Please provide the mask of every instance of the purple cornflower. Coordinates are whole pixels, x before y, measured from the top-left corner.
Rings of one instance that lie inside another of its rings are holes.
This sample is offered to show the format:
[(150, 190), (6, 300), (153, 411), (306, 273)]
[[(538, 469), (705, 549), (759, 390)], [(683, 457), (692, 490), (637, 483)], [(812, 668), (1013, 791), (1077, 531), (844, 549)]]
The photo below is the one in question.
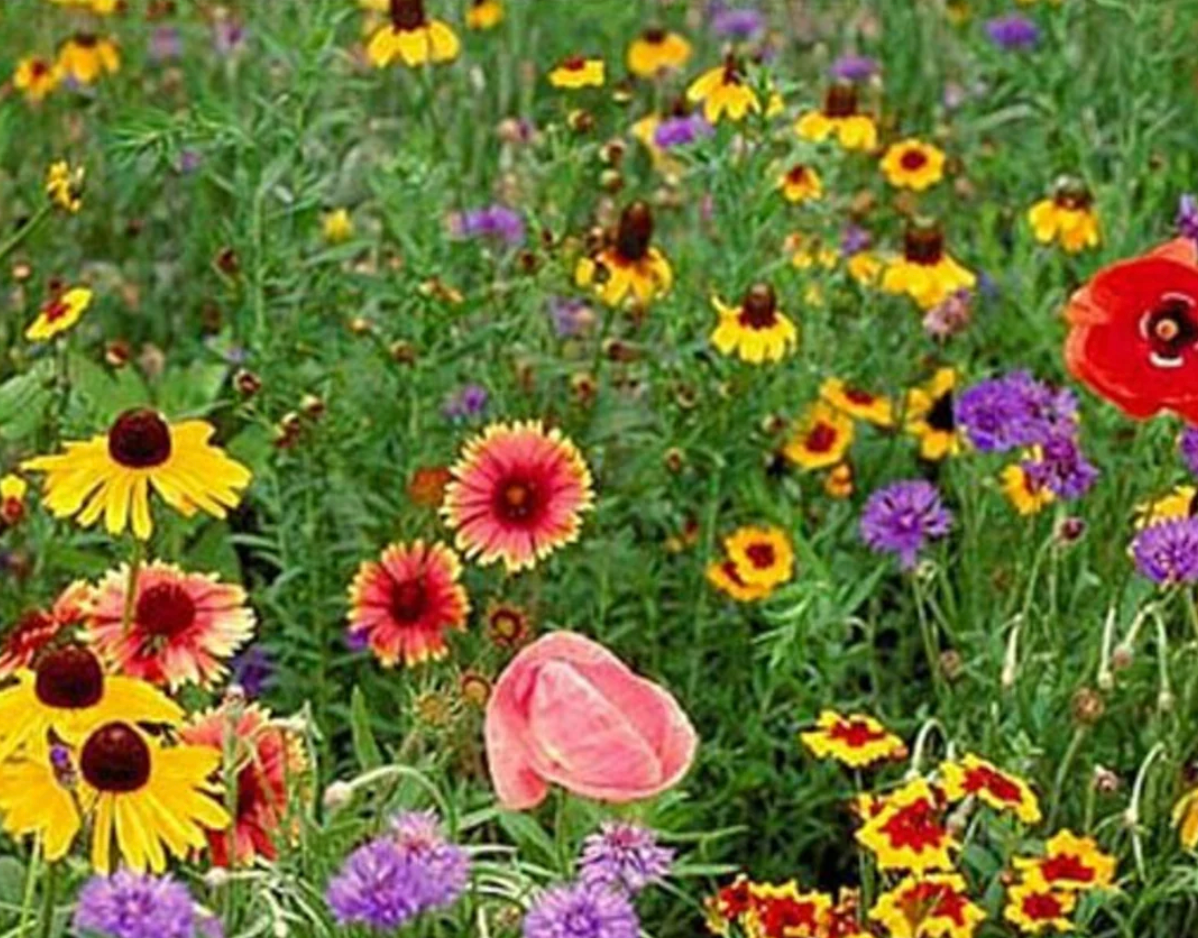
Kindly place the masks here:
[(1133, 542), (1132, 549), (1138, 571), (1158, 584), (1169, 585), (1198, 582), (1198, 518), (1183, 518), (1153, 524), (1140, 531)]
[(964, 331), (971, 321), (973, 296), (967, 289), (955, 292), (925, 314), (922, 323), (924, 330), (930, 337), (940, 340), (945, 340)]
[(850, 53), (839, 56), (829, 67), (829, 75), (834, 79), (856, 82), (866, 81), (878, 73), (879, 69), (877, 62), (870, 57), (854, 53)]
[(243, 24), (236, 18), (226, 13), (217, 17), (213, 23), (213, 44), (217, 53), (222, 56), (230, 56), (236, 53), (242, 46), (245, 40), (245, 30)]
[(1194, 475), (1198, 475), (1198, 427), (1192, 426), (1187, 426), (1179, 437), (1178, 446), (1182, 459), (1189, 471)]
[(231, 663), (232, 681), (240, 686), (247, 697), (253, 699), (260, 697), (268, 687), (273, 679), (274, 667), (269, 655), (264, 647), (255, 643), (235, 656)]
[(175, 26), (163, 25), (155, 28), (149, 38), (148, 53), (150, 60), (158, 63), (180, 59), (182, 52), (182, 42), (179, 31)]
[(714, 3), (712, 7), (711, 28), (718, 37), (737, 40), (749, 40), (759, 34), (765, 28), (765, 19), (762, 13), (756, 9), (728, 7), (721, 3)]
[(639, 919), (628, 897), (620, 891), (607, 888), (589, 886), (583, 882), (550, 889), (543, 893), (524, 919), (522, 938), (639, 938)]
[(463, 386), (449, 396), (442, 408), (442, 412), (445, 417), (452, 420), (469, 418), (480, 414), (486, 407), (489, 395), (486, 389), (479, 385), (471, 383)]
[(196, 938), (213, 934), (211, 921), (198, 910), (187, 888), (169, 875), (157, 877), (121, 869), (111, 876), (94, 875), (80, 890), (71, 926), (75, 932), (105, 938)]
[(714, 130), (700, 113), (686, 115), (680, 115), (663, 118), (653, 133), (653, 142), (657, 147), (665, 149), (692, 144), (702, 137), (710, 135)]
[(1017, 13), (991, 18), (985, 25), (985, 30), (992, 43), (1005, 50), (1012, 51), (1034, 48), (1039, 43), (1040, 31), (1034, 20)]
[(1198, 201), (1193, 194), (1183, 194), (1180, 199), (1175, 223), (1180, 236), (1198, 241)]
[(340, 925), (358, 924), (381, 930), (397, 929), (420, 914), (422, 910), (420, 899), (420, 866), (404, 856), (393, 839), (379, 838), (356, 849), (349, 855), (337, 876), (329, 883), (325, 899)]
[(849, 257), (866, 250), (872, 245), (872, 235), (868, 230), (854, 223), (850, 222), (843, 231), (840, 244), (840, 252), (843, 257)]
[(520, 246), (526, 238), (526, 229), (522, 215), (514, 210), (499, 204), (466, 210), (450, 216), (450, 229), (454, 236), (460, 238), (482, 238), (499, 240), (512, 247)]
[(893, 483), (874, 492), (867, 501), (860, 522), (860, 534), (867, 546), (875, 552), (896, 554), (903, 569), (913, 569), (919, 554), (929, 540), (945, 536), (952, 527), (952, 516), (943, 506), (936, 486), (924, 480), (906, 480)]
[(189, 175), (199, 169), (202, 164), (203, 160), (202, 154), (198, 151), (192, 150), (184, 150), (180, 152), (177, 165), (177, 169), (180, 174)]
[(426, 881), (422, 899), (425, 909), (442, 908), (453, 904), (466, 889), (470, 872), (470, 862), (466, 851), (446, 839), (442, 831), (439, 819), (434, 811), (400, 813), (391, 822), (392, 835), (401, 854), (410, 860), (421, 864), (426, 871)]
[(595, 323), (595, 313), (586, 302), (575, 298), (552, 297), (548, 303), (548, 311), (558, 338), (567, 338), (577, 336), (585, 332)]
[(598, 832), (586, 838), (580, 860), (581, 880), (588, 885), (620, 888), (634, 896), (648, 885), (659, 882), (668, 876), (674, 857), (674, 851), (659, 846), (654, 832), (630, 823), (616, 821), (603, 823)]
[(1098, 476), (1098, 470), (1084, 455), (1074, 435), (1060, 435), (1049, 439), (1040, 445), (1036, 456), (1021, 463), (1031, 485), (1038, 488), (1048, 488), (1062, 500), (1073, 500), (1081, 497), (1091, 488)]
[(963, 428), (976, 449), (986, 452), (1002, 452), (1013, 448), (1040, 445), (1063, 435), (1073, 435), (1076, 431), (1077, 400), (1070, 391), (1056, 389), (1031, 377), (1027, 372), (1017, 371), (999, 378), (983, 381), (969, 388), (957, 398), (955, 405), (955, 423)]

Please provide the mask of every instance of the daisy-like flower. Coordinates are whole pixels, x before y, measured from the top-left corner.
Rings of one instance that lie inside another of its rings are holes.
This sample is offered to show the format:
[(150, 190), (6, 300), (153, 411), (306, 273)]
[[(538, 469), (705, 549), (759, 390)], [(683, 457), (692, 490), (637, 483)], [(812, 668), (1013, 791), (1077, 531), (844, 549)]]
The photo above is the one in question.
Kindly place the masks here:
[(702, 103), (704, 116), (708, 123), (715, 125), (725, 116), (733, 122), (742, 120), (749, 112), (761, 112), (761, 102), (756, 92), (748, 85), (742, 65), (735, 55), (729, 53), (723, 64), (705, 72), (691, 83), (687, 90), (687, 99), (696, 104)]
[(365, 561), (360, 567), (349, 589), (349, 635), (369, 647), (386, 668), (401, 662), (410, 667), (445, 657), (449, 653), (444, 634), (450, 630), (464, 631), (470, 606), (465, 588), (460, 584), (461, 564), (453, 550), (440, 542), (429, 544), (419, 539), (411, 544), (395, 543), (384, 550), (379, 561)]
[(1075, 435), (1063, 433), (1049, 438), (1041, 445), (1032, 448), (1030, 457), (1019, 464), (1033, 485), (1051, 490), (1055, 496), (1063, 500), (1074, 500), (1086, 494), (1097, 479), (1098, 471), (1083, 453)]
[(1025, 516), (1038, 514), (1055, 501), (1056, 496), (1052, 489), (1040, 484), (1021, 464), (1014, 464), (1004, 468), (1000, 475), (1000, 484), (1004, 495), (1019, 514)]
[(894, 422), (893, 404), (890, 399), (848, 384), (840, 378), (829, 377), (821, 384), (819, 392), (821, 399), (853, 418), (867, 422), (880, 427), (892, 427)]
[(72, 928), (75, 933), (103, 938), (220, 938), (220, 924), (196, 903), (185, 886), (168, 875), (158, 877), (122, 869), (109, 876), (96, 874), (80, 889), (72, 919)]
[(795, 124), (795, 131), (800, 138), (820, 143), (833, 137), (845, 150), (873, 151), (877, 146), (877, 126), (870, 116), (859, 113), (857, 87), (850, 82), (837, 82), (829, 87), (821, 109), (805, 112)]
[(1061, 830), (1046, 842), (1044, 857), (1016, 858), (1014, 864), (1024, 881), (1059, 891), (1081, 892), (1110, 887), (1114, 880), (1117, 862), (1114, 857), (1104, 852), (1093, 838), (1076, 835), (1068, 830)]
[(954, 873), (906, 876), (893, 888), (879, 896), (869, 915), (870, 919), (884, 925), (890, 938), (972, 938), (979, 924), (986, 918), (985, 912), (969, 899), (967, 885), (963, 877)]
[(1071, 391), (1056, 389), (1023, 371), (1016, 372), (977, 383), (955, 398), (954, 411), (955, 422), (976, 449), (987, 452), (1001, 452), (1015, 448), (1043, 445), (1058, 437), (1077, 435), (1077, 398)]
[(604, 59), (575, 55), (565, 59), (549, 72), (548, 77), (550, 84), (557, 88), (572, 90), (590, 87), (600, 87), (605, 83), (606, 73)]
[(63, 75), (57, 64), (37, 56), (28, 56), (19, 60), (13, 76), (13, 86), (24, 94), (27, 99), (33, 102), (40, 102), (57, 87)]
[(459, 56), (461, 45), (460, 40), (454, 31), (444, 22), (429, 18), (426, 14), (423, 0), (390, 0), (388, 7), (388, 21), (375, 32), (367, 46), (367, 56), (376, 67), (384, 68), (398, 60), (411, 69), (431, 63), (451, 62)]
[(1139, 532), (1132, 544), (1132, 552), (1137, 568), (1141, 574), (1161, 585), (1188, 584), (1198, 582), (1198, 518), (1187, 517), (1153, 523)]
[(752, 286), (747, 290), (739, 306), (729, 306), (716, 296), (711, 299), (720, 321), (711, 335), (712, 344), (724, 355), (735, 355), (751, 365), (780, 360), (796, 347), (798, 335), (795, 325), (778, 307), (776, 293), (770, 284), (760, 283)]
[(116, 44), (110, 39), (89, 33), (77, 33), (62, 44), (59, 49), (57, 59), (57, 67), (64, 78), (70, 78), (82, 85), (94, 84), (104, 73), (116, 73), (120, 67), (120, 56)]
[(82, 167), (72, 167), (66, 160), (59, 160), (51, 164), (47, 172), (45, 183), (45, 191), (53, 204), (70, 213), (76, 213), (82, 208), (82, 197), (85, 172)]
[(903, 759), (907, 753), (907, 747), (899, 737), (889, 731), (879, 722), (868, 715), (856, 714), (845, 716), (831, 710), (825, 710), (820, 713), (815, 729), (800, 734), (801, 742), (818, 758), (825, 759), (830, 758), (852, 768), (865, 768), (881, 761)]
[(829, 468), (842, 462), (854, 436), (854, 427), (851, 417), (822, 399), (810, 405), (798, 423), (794, 433), (782, 450), (786, 459), (806, 470), (812, 470)]
[(822, 892), (802, 891), (793, 880), (781, 884), (753, 883), (749, 885), (749, 907), (742, 919), (746, 934), (768, 938), (822, 938), (822, 929), (832, 905), (831, 897)]
[(526, 643), (531, 635), (532, 628), (531, 617), (525, 608), (512, 603), (497, 601), (491, 601), (488, 607), (485, 620), (485, 635), (496, 647), (507, 650), (512, 650), (520, 647)]
[(630, 43), (626, 57), (628, 69), (636, 76), (648, 79), (656, 78), (668, 72), (680, 69), (689, 61), (692, 51), (690, 43), (682, 36), (674, 32), (658, 27), (649, 27)]
[(959, 453), (962, 447), (962, 439), (956, 424), (954, 394), (958, 381), (957, 372), (951, 368), (940, 368), (927, 383), (908, 391), (904, 409), (905, 430), (920, 441), (920, 457), (933, 462)]
[(467, 27), (474, 30), (483, 31), (493, 29), (503, 21), (504, 9), (501, 0), (472, 0), (471, 5), (466, 14), (466, 23)]
[(664, 254), (651, 244), (654, 227), (652, 211), (646, 202), (638, 200), (629, 204), (622, 212), (615, 232), (609, 243), (592, 256), (580, 258), (575, 271), (575, 283), (581, 287), (593, 287), (600, 298), (610, 306), (615, 306), (632, 296), (640, 305), (647, 305), (655, 298), (668, 292), (673, 282), (673, 272)]
[(92, 301), (92, 290), (81, 287), (76, 287), (60, 292), (56, 292), (40, 309), (37, 318), (30, 324), (25, 333), (25, 339), (32, 341), (45, 341), (69, 330), (77, 323)]
[(0, 478), (0, 527), (17, 525), (24, 517), (26, 509), (25, 501), (28, 490), (28, 485), (23, 478), (14, 474), (8, 474)]
[(348, 210), (344, 206), (333, 210), (324, 215), (321, 222), (322, 230), (322, 236), (327, 243), (335, 245), (348, 241), (354, 235), (354, 226), (352, 218)]
[(941, 784), (949, 801), (958, 801), (972, 796), (994, 809), (1013, 813), (1022, 823), (1030, 825), (1038, 823), (1041, 817), (1038, 800), (1028, 784), (1022, 779), (1001, 770), (989, 762), (971, 754), (965, 754), (960, 760), (943, 763), (940, 767)]
[(823, 191), (822, 181), (817, 171), (806, 164), (796, 163), (779, 176), (777, 184), (786, 200), (794, 204), (800, 204), (807, 201), (816, 200), (822, 197)]
[(1034, 882), (1025, 882), (1014, 885), (1008, 890), (1004, 910), (1004, 919), (1013, 924), (1024, 934), (1039, 935), (1048, 932), (1064, 933), (1073, 931), (1073, 923), (1069, 917), (1077, 903), (1074, 894), (1057, 890)]
[(548, 889), (538, 897), (523, 922), (522, 938), (638, 938), (640, 931), (639, 919), (629, 897), (622, 891), (603, 886), (592, 886), (582, 882)]
[(945, 251), (943, 231), (937, 223), (928, 219), (915, 219), (905, 232), (903, 255), (890, 261), (883, 272), (880, 289), (888, 293), (909, 295), (924, 311), (933, 308), (958, 291), (974, 289), (977, 282), (976, 275), (962, 266)]
[(937, 793), (927, 781), (918, 777), (886, 797), (878, 813), (866, 821), (856, 834), (857, 841), (874, 853), (880, 870), (907, 870), (915, 874), (952, 869), (951, 852), (957, 845), (942, 821), (942, 806)]
[(725, 558), (711, 563), (707, 566), (705, 573), (706, 578), (711, 585), (738, 602), (754, 602), (768, 597), (772, 592), (771, 588), (757, 584), (747, 583), (742, 577), (736, 563), (730, 559)]
[(891, 145), (886, 151), (881, 161), (881, 169), (887, 180), (892, 186), (911, 189), (918, 192), (924, 191), (943, 179), (946, 156), (939, 148), (915, 138), (908, 138)]
[(794, 551), (789, 537), (783, 529), (776, 527), (745, 526), (738, 529), (723, 540), (728, 559), (732, 562), (741, 581), (750, 586), (759, 586), (771, 590), (791, 579), (794, 571)]
[[(171, 563), (151, 562), (138, 571), (134, 599), (127, 598), (128, 572), (126, 567), (110, 571), (97, 585), (87, 617), (87, 632), (96, 650), (117, 672), (175, 690), (188, 683), (211, 689), (227, 672), (226, 662), (251, 638), (255, 625), (255, 614), (246, 604), (246, 593), (240, 586), (220, 582), (216, 574), (187, 573)], [(133, 611), (128, 625), (123, 621), (127, 604)]]
[(876, 491), (870, 497), (862, 513), (860, 527), (862, 539), (876, 553), (889, 553), (897, 555), (903, 569), (909, 570), (915, 567), (919, 554), (929, 541), (941, 538), (948, 534), (952, 526), (952, 516), (943, 506), (936, 486), (924, 480), (909, 480), (894, 483)]
[(1101, 232), (1098, 218), (1093, 208), (1093, 198), (1086, 184), (1078, 178), (1065, 176), (1057, 180), (1049, 197), (1034, 204), (1028, 212), (1028, 219), (1037, 240), (1045, 245), (1056, 241), (1068, 253), (1072, 254), (1098, 246), (1101, 240)]
[(23, 469), (46, 473), (43, 502), (56, 517), (74, 517), (84, 528), (96, 523), (103, 515), (108, 533), (118, 536), (130, 526), (136, 538), (147, 540), (153, 531), (149, 495), (151, 487), (171, 507), (188, 518), (201, 511), (222, 519), (240, 501), (240, 492), (249, 484), (252, 473), (209, 442), (215, 430), (208, 422), (193, 420), (171, 425), (160, 414), (150, 409), (133, 409), (120, 414), (106, 433), (83, 442), (67, 442), (63, 454), (34, 458), (22, 464)]
[(593, 885), (620, 888), (630, 895), (635, 895), (648, 886), (662, 881), (669, 875), (674, 858), (674, 851), (660, 846), (655, 832), (621, 820), (602, 823), (599, 832), (586, 837), (579, 862), (581, 881)]

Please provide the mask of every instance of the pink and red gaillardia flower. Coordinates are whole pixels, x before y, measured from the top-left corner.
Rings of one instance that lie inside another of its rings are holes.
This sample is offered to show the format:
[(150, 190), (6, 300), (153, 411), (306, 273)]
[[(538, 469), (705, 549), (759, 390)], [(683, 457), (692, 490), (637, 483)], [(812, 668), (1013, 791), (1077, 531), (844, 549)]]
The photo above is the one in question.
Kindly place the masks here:
[(1191, 421), (1198, 422), (1198, 243), (1181, 237), (1139, 257), (1106, 267), (1071, 297), (1065, 313), (1070, 329), (1064, 352), (1066, 364), (1073, 375), (1133, 418), (1145, 419), (1163, 410), (1172, 411)]
[(606, 648), (576, 633), (561, 631), (548, 634), (521, 651), (498, 678), (486, 710), (485, 739), (492, 780), (501, 804), (512, 811), (533, 808), (545, 798), (552, 782), (578, 795), (612, 803), (624, 803), (652, 797), (676, 785), (691, 767), (697, 747), (697, 735), (684, 711), (665, 689), (635, 674)]
[(532, 568), (540, 559), (578, 538), (582, 513), (594, 507), (592, 476), (576, 446), (556, 429), (546, 430), (539, 421), (493, 424), (465, 444), (461, 459), (451, 468), (452, 480), (447, 487), (441, 514), (456, 533), (456, 548), (485, 566), (501, 560), (509, 573)]
[(453, 550), (441, 542), (428, 544), (418, 540), (411, 543), (395, 543), (386, 548), (378, 562), (369, 561), (362, 563), (349, 589), (349, 635), (371, 650), (386, 668), (401, 662), (410, 667), (448, 655), (445, 633), (450, 630), (464, 630), (470, 606), (465, 588), (459, 583), (461, 564)]
[(128, 570), (124, 567), (111, 571), (97, 584), (87, 616), (87, 630), (97, 651), (121, 673), (175, 690), (188, 682), (210, 689), (227, 673), (226, 661), (252, 636), (256, 620), (241, 586), (223, 583), (213, 574), (188, 573), (169, 563), (153, 562), (139, 570), (129, 627), (123, 625), (127, 599)]

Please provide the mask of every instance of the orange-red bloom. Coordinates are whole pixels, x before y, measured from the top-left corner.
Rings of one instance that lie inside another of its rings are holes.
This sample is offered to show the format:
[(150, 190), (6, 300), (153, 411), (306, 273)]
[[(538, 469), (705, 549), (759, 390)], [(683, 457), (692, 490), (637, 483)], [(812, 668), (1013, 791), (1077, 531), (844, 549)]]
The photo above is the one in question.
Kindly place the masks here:
[(951, 869), (950, 850), (957, 846), (943, 822), (941, 801), (938, 792), (922, 779), (915, 779), (885, 799), (883, 806), (857, 833), (857, 840), (875, 854), (879, 868), (883, 870), (909, 870), (916, 874)]
[(1040, 820), (1041, 814), (1037, 798), (1025, 781), (999, 769), (989, 762), (971, 754), (967, 754), (959, 761), (943, 763), (940, 770), (946, 795), (951, 800), (958, 800), (973, 796), (996, 810), (1013, 812), (1024, 824), (1035, 824)]

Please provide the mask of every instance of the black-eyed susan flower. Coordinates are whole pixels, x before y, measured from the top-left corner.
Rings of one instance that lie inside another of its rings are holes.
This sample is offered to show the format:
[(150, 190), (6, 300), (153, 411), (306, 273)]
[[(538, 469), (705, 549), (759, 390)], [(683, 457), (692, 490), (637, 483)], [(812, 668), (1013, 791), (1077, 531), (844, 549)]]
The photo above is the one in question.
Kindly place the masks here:
[(800, 741), (819, 759), (833, 759), (851, 768), (865, 768), (881, 761), (901, 759), (907, 755), (907, 747), (899, 737), (888, 730), (877, 720), (865, 714), (852, 714), (844, 716), (830, 709), (820, 712), (815, 728), (800, 734)]
[(22, 520), (26, 512), (25, 502), (28, 489), (28, 485), (24, 479), (14, 474), (6, 474), (0, 480), (0, 525), (7, 526), (14, 526)]
[(768, 361), (779, 361), (795, 348), (798, 334), (795, 325), (777, 306), (777, 296), (769, 284), (756, 284), (749, 288), (738, 306), (728, 306), (716, 296), (712, 300), (720, 320), (711, 335), (711, 343), (724, 355), (735, 355), (745, 362), (759, 364)]
[(607, 305), (616, 306), (632, 296), (641, 306), (668, 292), (673, 283), (673, 271), (665, 255), (651, 243), (655, 223), (648, 203), (638, 200), (629, 204), (622, 212), (615, 232), (607, 244), (592, 255), (580, 259), (575, 271), (575, 283), (581, 287), (591, 287)]
[(778, 177), (777, 184), (785, 199), (793, 204), (800, 204), (807, 201), (817, 200), (822, 197), (823, 189), (821, 178), (815, 169), (805, 164), (798, 163), (793, 165)]
[(1000, 474), (1000, 486), (1005, 497), (1020, 515), (1027, 516), (1038, 514), (1055, 501), (1056, 497), (1052, 489), (1045, 485), (1026, 469), (1023, 463), (1016, 463), (1004, 468)]
[(850, 82), (838, 82), (828, 88), (821, 108), (803, 113), (795, 124), (795, 131), (800, 138), (820, 143), (832, 137), (846, 150), (872, 151), (877, 147), (877, 126), (869, 115), (859, 113), (857, 87)]
[(1046, 842), (1044, 857), (1016, 858), (1014, 862), (1016, 870), (1026, 882), (1038, 884), (1055, 890), (1068, 891), (1087, 891), (1109, 887), (1114, 880), (1117, 859), (1102, 850), (1092, 837), (1079, 836), (1066, 829), (1060, 831)]
[(149, 497), (151, 488), (172, 508), (188, 518), (201, 511), (221, 519), (240, 502), (241, 492), (250, 482), (251, 472), (209, 442), (216, 430), (205, 421), (193, 420), (171, 425), (156, 411), (134, 408), (119, 415), (108, 431), (87, 441), (66, 443), (63, 454), (33, 458), (22, 465), (25, 470), (46, 473), (43, 488), (43, 503), (57, 518), (73, 517), (86, 528), (103, 518), (109, 534), (119, 535), (129, 527), (140, 540), (148, 539), (153, 529)]
[(1028, 219), (1037, 240), (1048, 245), (1056, 240), (1067, 253), (1077, 253), (1089, 248), (1097, 247), (1101, 240), (1101, 230), (1090, 190), (1082, 180), (1066, 176), (1057, 180), (1050, 196), (1034, 204), (1028, 211)]
[(735, 562), (726, 557), (709, 563), (705, 571), (706, 578), (711, 585), (738, 602), (754, 602), (768, 597), (772, 592), (771, 588), (745, 582)]
[(795, 431), (782, 450), (786, 459), (806, 470), (826, 469), (836, 465), (842, 461), (854, 437), (854, 426), (852, 420), (841, 411), (821, 400), (811, 404), (798, 422)]
[(1011, 812), (1024, 824), (1035, 824), (1040, 820), (1041, 814), (1038, 801), (1027, 782), (1016, 776), (1001, 770), (989, 762), (973, 754), (965, 754), (961, 759), (942, 763), (939, 772), (942, 786), (949, 801), (959, 801), (972, 796), (995, 810)]
[(728, 558), (734, 566), (740, 581), (750, 586), (759, 586), (771, 590), (791, 579), (794, 571), (794, 551), (789, 537), (783, 529), (775, 526), (742, 526), (724, 539), (724, 547)]
[(466, 23), (467, 27), (474, 30), (483, 31), (493, 29), (502, 22), (504, 15), (504, 8), (501, 0), (471, 0), (471, 5), (466, 14)]
[(40, 102), (58, 86), (62, 76), (62, 72), (57, 63), (45, 59), (39, 56), (28, 56), (19, 60), (13, 76), (13, 86), (24, 94), (27, 99), (33, 102)]
[(93, 295), (91, 290), (83, 287), (74, 287), (54, 294), (40, 309), (37, 317), (26, 330), (25, 337), (31, 341), (45, 341), (69, 330), (77, 323), (90, 304)]
[(386, 668), (401, 663), (409, 667), (444, 658), (448, 653), (446, 632), (464, 630), (470, 607), (468, 595), (460, 582), (461, 564), (453, 550), (443, 544), (418, 540), (410, 544), (396, 542), (385, 549), (378, 562), (368, 561), (361, 564), (349, 590), (349, 631), (351, 638), (369, 648)]
[(909, 138), (893, 144), (887, 149), (881, 160), (881, 169), (887, 180), (892, 186), (922, 191), (941, 181), (944, 175), (945, 155), (939, 148), (915, 138)]
[(548, 77), (550, 84), (557, 88), (572, 90), (590, 87), (601, 87), (605, 83), (606, 72), (604, 59), (575, 55), (563, 60), (549, 72)]
[(629, 71), (640, 78), (655, 78), (667, 72), (680, 69), (689, 61), (692, 52), (690, 43), (682, 36), (677, 33), (658, 27), (650, 27), (642, 32), (628, 47), (626, 58)]
[(465, 443), (460, 460), (451, 467), (452, 480), (447, 487), (441, 515), (455, 532), (455, 546), (467, 556), (484, 565), (502, 561), (509, 574), (534, 567), (538, 561), (578, 538), (584, 514), (594, 508), (592, 475), (576, 446), (557, 429), (548, 430), (538, 421), (493, 424)]
[(1058, 890), (1033, 882), (1016, 883), (1008, 890), (1003, 913), (1004, 919), (1014, 925), (1024, 934), (1039, 935), (1051, 932), (1062, 933), (1074, 931), (1070, 916), (1076, 905), (1076, 897), (1071, 893)]
[(117, 73), (120, 67), (120, 54), (115, 42), (108, 38), (89, 33), (77, 33), (62, 44), (58, 52), (56, 65), (64, 79), (69, 78), (83, 85), (93, 84), (106, 73)]
[(335, 245), (344, 243), (354, 235), (354, 226), (352, 218), (348, 210), (341, 206), (329, 212), (324, 215), (321, 222), (322, 236), (327, 243)]
[(821, 384), (819, 393), (821, 398), (839, 410), (852, 417), (880, 427), (892, 427), (894, 422), (893, 402), (888, 398), (849, 384), (837, 377), (829, 377)]
[(951, 851), (958, 846), (943, 822), (940, 796), (926, 780), (917, 777), (883, 799), (880, 809), (856, 832), (856, 840), (873, 853), (880, 870), (907, 870), (915, 874), (949, 870), (952, 866)]
[(923, 310), (931, 309), (959, 291), (973, 289), (978, 280), (973, 273), (962, 266), (946, 252), (943, 231), (937, 223), (928, 219), (917, 219), (909, 225), (904, 237), (904, 248), (902, 256), (892, 260), (887, 264), (882, 276), (881, 287), (886, 293), (909, 295)]
[(65, 159), (53, 162), (46, 173), (45, 190), (52, 204), (72, 214), (76, 213), (82, 208), (82, 197), (85, 172), (82, 167), (72, 167)]
[(761, 103), (757, 94), (748, 84), (741, 64), (735, 55), (729, 54), (723, 64), (707, 71), (692, 82), (687, 89), (687, 99), (696, 104), (702, 103), (704, 116), (708, 123), (715, 125), (726, 116), (733, 121), (741, 121), (748, 113), (761, 111)]
[(921, 457), (927, 460), (938, 461), (961, 452), (962, 438), (956, 425), (954, 407), (954, 391), (958, 382), (958, 375), (954, 368), (939, 368), (928, 382), (908, 391), (904, 411), (905, 430), (919, 440)]
[(373, 34), (366, 48), (368, 58), (377, 68), (385, 68), (398, 60), (411, 69), (431, 63), (446, 63), (455, 60), (460, 52), (460, 40), (451, 27), (442, 21), (427, 17), (423, 0), (390, 0), (388, 8), (388, 20)]
[(489, 603), (485, 619), (485, 635), (496, 647), (507, 650), (512, 650), (520, 647), (528, 641), (532, 633), (532, 619), (528, 611), (522, 606), (509, 602), (493, 600)]
[(981, 922), (987, 918), (985, 912), (969, 898), (967, 883), (961, 875), (954, 873), (936, 873), (923, 876), (907, 876), (891, 889), (881, 894), (869, 914), (869, 918), (885, 927), (890, 938), (972, 938)]

